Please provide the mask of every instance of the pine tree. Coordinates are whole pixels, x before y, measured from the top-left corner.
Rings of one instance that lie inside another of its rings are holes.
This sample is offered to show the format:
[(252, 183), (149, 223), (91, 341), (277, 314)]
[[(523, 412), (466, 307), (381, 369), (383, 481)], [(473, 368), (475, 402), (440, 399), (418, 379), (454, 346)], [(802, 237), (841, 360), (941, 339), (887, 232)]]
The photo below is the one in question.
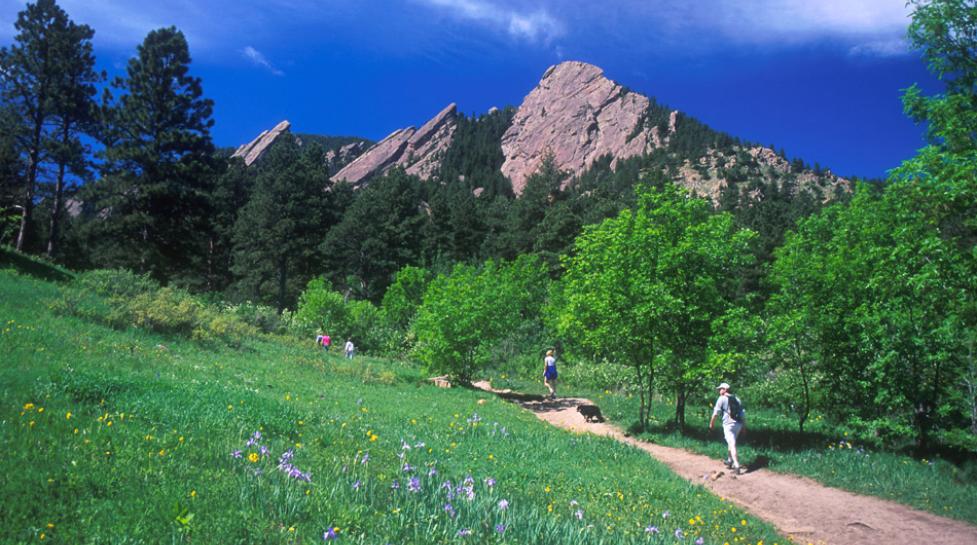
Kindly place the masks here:
[(46, 250), (47, 257), (54, 257), (61, 232), (66, 175), (69, 171), (77, 176), (87, 176), (87, 147), (80, 137), (81, 133), (93, 134), (96, 108), (93, 98), (96, 92), (95, 85), (104, 78), (104, 74), (99, 74), (94, 70), (95, 60), (92, 43), (93, 30), (86, 25), (76, 25), (70, 21), (58, 42), (58, 73), (60, 77), (52, 106), (55, 127), (51, 145), (52, 158), (57, 165), (57, 169)]
[(59, 88), (64, 81), (61, 73), (67, 61), (62, 57), (69, 52), (67, 34), (92, 32), (86, 27), (74, 25), (54, 0), (39, 0), (19, 12), (15, 27), (17, 31), (12, 47), (0, 49), (0, 96), (3, 103), (9, 105), (15, 118), (16, 150), (24, 162), (23, 189), (20, 193), (20, 225), (15, 245), (18, 250), (22, 250), (28, 238), (42, 163), (50, 159), (49, 125), (54, 115), (54, 107), (61, 94)]
[(237, 279), (234, 290), (239, 297), (276, 305), (280, 311), (293, 305), (302, 289), (319, 270), (320, 259), (319, 244), (331, 218), (327, 211), (334, 196), (328, 190), (328, 174), (321, 162), (321, 155), (308, 151), (303, 153), (293, 138), (279, 138), (261, 162), (252, 195), (238, 216), (233, 234), (233, 271)]
[(126, 79), (117, 78), (113, 86), (122, 94), (116, 101), (109, 97), (102, 113), (105, 117), (102, 138), (106, 147), (103, 178), (99, 183), (99, 220), (95, 222), (95, 262), (102, 266), (128, 267), (161, 280), (175, 280), (190, 284), (198, 280), (204, 261), (206, 241), (207, 194), (214, 177), (213, 147), (210, 136), (212, 101), (204, 98), (200, 79), (189, 75), (190, 56), (185, 36), (173, 26), (150, 32), (138, 49), (138, 55), (129, 61)]

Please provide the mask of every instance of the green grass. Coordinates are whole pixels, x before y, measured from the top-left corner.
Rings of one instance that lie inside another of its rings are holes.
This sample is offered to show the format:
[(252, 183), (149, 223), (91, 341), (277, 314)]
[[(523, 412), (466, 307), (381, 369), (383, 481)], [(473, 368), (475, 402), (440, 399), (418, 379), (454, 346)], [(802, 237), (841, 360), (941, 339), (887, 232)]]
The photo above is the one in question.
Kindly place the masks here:
[[(422, 372), (408, 364), (360, 357), (349, 362), (301, 343), (269, 338), (248, 339), (240, 349), (201, 345), (132, 328), (124, 331), (49, 312), (46, 302), (57, 297), (57, 288), (43, 279), (0, 270), (0, 471), (4, 475), (0, 508), (0, 543), (318, 543), (329, 528), (338, 528), (336, 543), (692, 543), (700, 536), (705, 543), (787, 543), (767, 525), (676, 476), (641, 452), (608, 439), (557, 431), (514, 406), (479, 392), (462, 389), (441, 390), (428, 385)], [(277, 469), (281, 455), (290, 449), (295, 469), (312, 475), (307, 483)], [(262, 438), (252, 447), (245, 442), (258, 430)], [(644, 531), (650, 525), (660, 529), (658, 536)], [(412, 491), (410, 478), (416, 477), (419, 490)]]

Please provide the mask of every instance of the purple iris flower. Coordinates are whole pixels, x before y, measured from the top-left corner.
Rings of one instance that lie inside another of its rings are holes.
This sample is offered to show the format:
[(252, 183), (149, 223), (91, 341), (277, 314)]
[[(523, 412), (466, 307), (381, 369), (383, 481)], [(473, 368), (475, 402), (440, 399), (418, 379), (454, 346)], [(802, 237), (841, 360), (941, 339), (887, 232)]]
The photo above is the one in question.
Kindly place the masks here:
[(402, 471), (406, 473), (409, 472), (413, 471), (413, 467), (408, 463), (405, 463), (402, 468)]
[(582, 520), (584, 516), (584, 511), (581, 509), (577, 509), (574, 514), (578, 520)]
[(400, 484), (398, 480), (396, 479), (394, 479), (391, 484), (391, 489), (396, 490), (400, 488)]
[(485, 479), (485, 483), (488, 488), (491, 488), (495, 486), (496, 482), (494, 478), (488, 477), (490, 478)]
[(463, 537), (471, 535), (472, 533), (471, 529), (465, 528), (459, 529), (456, 535), (460, 537)]
[(655, 535), (659, 534), (659, 530), (657, 526), (650, 525), (645, 528), (645, 532), (649, 534)]
[(358, 478), (352, 485), (353, 490), (358, 490), (361, 486), (361, 482)]
[(416, 492), (420, 491), (421, 486), (420, 481), (417, 477), (412, 477), (409, 481), (408, 490), (412, 492)]
[(681, 528), (677, 529), (676, 529), (674, 534), (676, 539), (680, 539), (679, 540), (684, 539), (684, 534)]
[(703, 537), (700, 537), (695, 540), (695, 545), (704, 545), (704, 544), (705, 541)]
[(498, 502), (498, 509), (502, 511), (506, 510), (509, 506), (509, 502), (505, 499), (503, 499)]
[(231, 456), (234, 458), (238, 458), (238, 459), (242, 458), (243, 455), (241, 450), (237, 450), (233, 452), (232, 451)]
[(443, 508), (445, 512), (449, 515), (449, 517), (453, 518), (456, 516), (456, 512), (452, 505), (450, 503), (446, 503)]
[(367, 463), (369, 459), (369, 453), (364, 453), (362, 458), (360, 462), (362, 464), (367, 464)]
[(503, 524), (497, 524), (495, 527), (495, 531), (500, 534), (504, 533), (507, 527)]
[(336, 539), (338, 536), (333, 527), (331, 527), (327, 529), (327, 530), (323, 535), (323, 539), (324, 541), (328, 541)]

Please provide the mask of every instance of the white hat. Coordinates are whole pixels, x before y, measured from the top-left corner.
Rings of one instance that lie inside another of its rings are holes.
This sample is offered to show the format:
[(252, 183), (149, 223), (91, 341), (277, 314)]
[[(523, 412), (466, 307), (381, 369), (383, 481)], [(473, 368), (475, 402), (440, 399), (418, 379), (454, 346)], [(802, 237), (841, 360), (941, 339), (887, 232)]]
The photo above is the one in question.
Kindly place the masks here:
[(724, 389), (728, 390), (730, 389), (730, 385), (727, 383), (724, 382), (715, 388), (718, 390), (719, 389)]

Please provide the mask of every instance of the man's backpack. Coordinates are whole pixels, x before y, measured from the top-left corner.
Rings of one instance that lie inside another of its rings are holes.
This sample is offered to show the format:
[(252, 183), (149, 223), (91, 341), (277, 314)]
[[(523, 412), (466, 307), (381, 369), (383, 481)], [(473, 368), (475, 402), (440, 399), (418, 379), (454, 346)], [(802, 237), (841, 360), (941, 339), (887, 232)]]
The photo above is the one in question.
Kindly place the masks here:
[(735, 395), (729, 394), (727, 396), (729, 416), (735, 421), (742, 422), (744, 418), (744, 410), (741, 402)]

